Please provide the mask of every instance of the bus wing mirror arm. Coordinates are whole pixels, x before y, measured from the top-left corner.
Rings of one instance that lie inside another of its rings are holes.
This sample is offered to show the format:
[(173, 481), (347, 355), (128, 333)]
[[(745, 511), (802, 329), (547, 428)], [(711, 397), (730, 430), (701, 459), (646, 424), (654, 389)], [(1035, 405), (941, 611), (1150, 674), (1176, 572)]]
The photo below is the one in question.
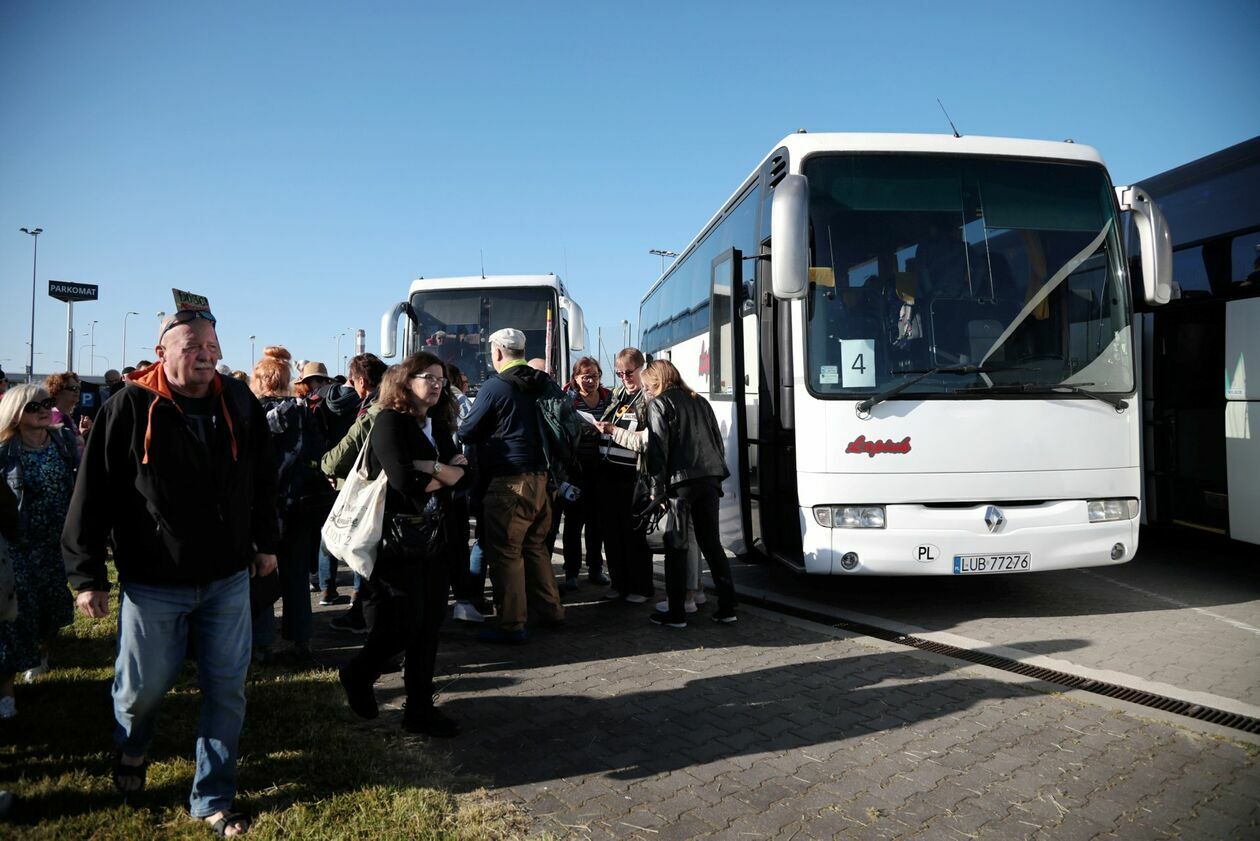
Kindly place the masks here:
[(381, 358), (393, 358), (397, 348), (397, 325), (398, 317), (405, 313), (414, 321), (416, 316), (409, 303), (404, 301), (396, 304), (383, 314), (381, 322)]
[(1166, 304), (1171, 299), (1173, 277), (1171, 235), (1166, 219), (1162, 212), (1145, 191), (1135, 186), (1116, 187), (1116, 195), (1121, 211), (1131, 211), (1138, 235), (1143, 282), (1143, 291), (1146, 302), (1152, 305)]
[(781, 299), (799, 299), (804, 297), (808, 288), (809, 262), (809, 193), (808, 180), (802, 175), (790, 174), (785, 176), (774, 189), (771, 207), (771, 276), (774, 295)]

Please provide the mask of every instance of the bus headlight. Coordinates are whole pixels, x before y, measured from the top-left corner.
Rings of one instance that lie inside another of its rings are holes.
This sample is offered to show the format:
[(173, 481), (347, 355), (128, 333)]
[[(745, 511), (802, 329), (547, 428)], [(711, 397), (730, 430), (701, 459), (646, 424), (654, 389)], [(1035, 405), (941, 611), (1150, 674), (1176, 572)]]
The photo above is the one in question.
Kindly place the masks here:
[(883, 506), (816, 506), (812, 509), (817, 524), (827, 528), (873, 528), (882, 529), (886, 527), (885, 510)]
[(1133, 498), (1087, 500), (1087, 509), (1089, 522), (1109, 522), (1135, 518), (1138, 514), (1138, 500)]

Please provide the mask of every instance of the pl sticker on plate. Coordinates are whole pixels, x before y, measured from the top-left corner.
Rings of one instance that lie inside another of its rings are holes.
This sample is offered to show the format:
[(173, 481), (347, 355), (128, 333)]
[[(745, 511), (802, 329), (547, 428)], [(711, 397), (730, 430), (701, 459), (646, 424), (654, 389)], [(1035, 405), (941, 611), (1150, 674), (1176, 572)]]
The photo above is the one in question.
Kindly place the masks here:
[(826, 385), (833, 384), (838, 384), (840, 381), (839, 370), (838, 366), (829, 365), (820, 366), (819, 375), (820, 384)]
[(844, 388), (859, 387), (874, 387), (876, 383), (876, 375), (874, 345), (874, 339), (841, 339), (841, 372)]

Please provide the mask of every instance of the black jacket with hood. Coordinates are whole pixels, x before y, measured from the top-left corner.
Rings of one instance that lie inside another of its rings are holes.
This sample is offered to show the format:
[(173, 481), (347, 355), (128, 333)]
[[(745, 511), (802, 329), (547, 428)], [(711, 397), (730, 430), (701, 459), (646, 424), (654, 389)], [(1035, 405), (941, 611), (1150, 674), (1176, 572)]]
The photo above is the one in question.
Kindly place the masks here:
[(275, 553), (279, 529), (276, 505), (276, 473), (267, 421), (261, 405), (243, 382), (217, 374), (210, 388), (215, 420), (211, 446), (202, 443), (175, 401), (161, 362), (127, 376), (129, 385), (106, 402), (89, 436), (61, 539), (68, 580), (75, 591), (108, 589), (105, 560), (107, 540), (112, 537), (113, 557), (121, 582), (199, 587), (247, 568), (255, 552)]
[(547, 374), (522, 363), (511, 366), (485, 382), (479, 391), (470, 412), (459, 427), (459, 438), (465, 444), (478, 446), (478, 469), (487, 480), (497, 477), (545, 471), (547, 466), (538, 419), (537, 402), (547, 385), (554, 383)]
[(671, 387), (647, 402), (647, 417), (649, 434), (645, 462), (646, 470), (653, 497), (684, 482), (707, 478), (722, 480), (730, 475), (725, 460), (724, 443), (713, 412), (707, 400), (677, 387)]

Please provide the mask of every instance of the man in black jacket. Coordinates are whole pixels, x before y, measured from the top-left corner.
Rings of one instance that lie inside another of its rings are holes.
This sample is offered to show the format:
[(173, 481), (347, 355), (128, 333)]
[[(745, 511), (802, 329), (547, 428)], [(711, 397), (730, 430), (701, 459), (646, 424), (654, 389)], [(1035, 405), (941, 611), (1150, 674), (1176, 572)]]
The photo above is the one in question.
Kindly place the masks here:
[(547, 374), (529, 367), (524, 358), (525, 334), (507, 327), (490, 335), (491, 361), (499, 375), (486, 381), (459, 430), (460, 441), (477, 447), (477, 461), (488, 480), (481, 517), (482, 543), (496, 593), (502, 602), (498, 627), (484, 629), (478, 636), (485, 642), (520, 643), (526, 640), (527, 593), (544, 626), (559, 627), (565, 618), (545, 540), (551, 523), (551, 506), (547, 485), (547, 467), (537, 409), (538, 399), (551, 381)]
[(251, 654), (249, 578), (274, 570), (278, 525), (275, 503), (276, 474), (268, 443), (268, 426), (260, 405), (243, 382), (217, 374), (215, 365), (221, 357), (212, 314), (182, 310), (162, 322), (156, 364), (128, 375), (130, 385), (106, 404), (89, 439), (63, 532), (64, 559), (80, 613), (96, 619), (108, 615), (106, 544), (111, 537), (121, 590), (118, 647), (113, 693), (117, 750), (113, 774), (115, 786), (126, 795), (143, 789), (158, 706), (180, 671), (190, 633), (194, 640), (202, 702), (189, 813), (212, 824), (219, 835), (239, 835), (249, 830), (249, 818), (232, 809), (239, 735), (244, 718), (244, 683)]

